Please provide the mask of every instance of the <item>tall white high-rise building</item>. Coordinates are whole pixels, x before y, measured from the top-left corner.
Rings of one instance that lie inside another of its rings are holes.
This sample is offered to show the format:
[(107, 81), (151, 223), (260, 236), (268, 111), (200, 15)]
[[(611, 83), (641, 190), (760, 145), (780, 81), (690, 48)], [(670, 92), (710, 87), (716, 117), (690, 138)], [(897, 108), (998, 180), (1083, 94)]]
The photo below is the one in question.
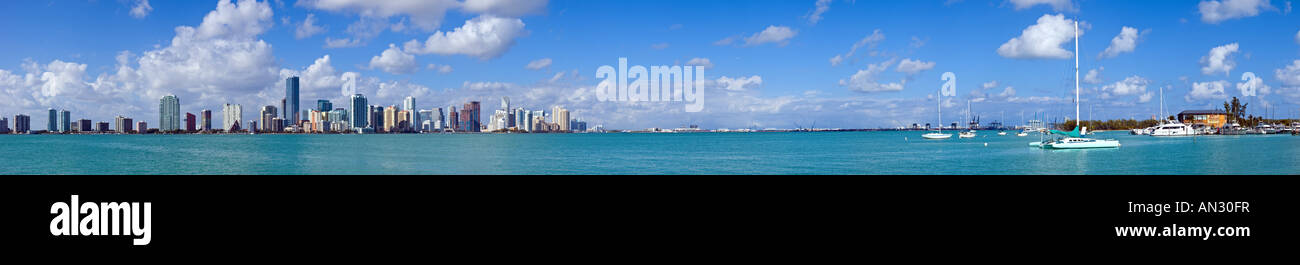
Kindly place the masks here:
[(414, 96), (407, 96), (403, 101), (403, 106), (402, 110), (407, 110), (409, 115), (406, 119), (410, 122), (412, 128), (417, 128), (421, 122), (418, 118), (418, 112)]
[(242, 119), (242, 106), (237, 104), (228, 104), (228, 103), (223, 106), (223, 110), (224, 120), (223, 128), (226, 132), (230, 132), (239, 124)]
[(522, 108), (518, 108), (514, 110), (513, 109), (514, 127), (520, 130), (527, 131), (526, 118), (526, 113), (527, 111)]
[(70, 116), (70, 112), (65, 109), (59, 112), (59, 119), (58, 123), (60, 132), (71, 132), (70, 125), (71, 127)]

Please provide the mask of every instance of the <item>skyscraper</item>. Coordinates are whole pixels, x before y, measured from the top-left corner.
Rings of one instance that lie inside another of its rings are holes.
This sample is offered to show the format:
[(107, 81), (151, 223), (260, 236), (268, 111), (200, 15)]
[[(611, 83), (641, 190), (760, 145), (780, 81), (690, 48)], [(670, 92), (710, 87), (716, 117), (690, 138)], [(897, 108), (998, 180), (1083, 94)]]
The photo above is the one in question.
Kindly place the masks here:
[(59, 131), (66, 133), (71, 131), (70, 111), (65, 110), (61, 110), (59, 113)]
[(368, 127), (368, 103), (365, 97), (361, 94), (355, 94), (351, 96), (349, 118), (353, 128), (363, 128)]
[(300, 114), (301, 110), (299, 106), (299, 77), (293, 76), (286, 79), (286, 91), (284, 111), (283, 117), (296, 125), (297, 121), (303, 116)]
[(518, 109), (523, 113), (517, 114), (523, 117), (520, 120), (521, 124), (520, 125), (520, 129), (524, 131), (529, 131), (530, 133), (533, 129), (532, 123), (533, 117), (533, 113), (524, 109), (520, 108)]
[(519, 130), (526, 130), (527, 125), (525, 125), (526, 115), (527, 111), (522, 108), (518, 108), (513, 110), (512, 114), (513, 126)]
[(230, 104), (228, 103), (223, 105), (223, 113), (224, 117), (223, 122), (223, 129), (228, 133), (236, 131), (240, 128), (238, 125), (242, 119), (242, 106), (237, 104)]
[(14, 122), (14, 133), (28, 133), (30, 130), (30, 116), (22, 114), (17, 114), (19, 115), (15, 115)]
[(57, 118), (58, 114), (57, 110), (53, 109), (54, 108), (49, 108), (48, 111), (48, 122), (47, 131), (49, 132), (53, 132), (57, 131), (57, 124), (58, 126)]
[(481, 105), (479, 101), (472, 101), (465, 104), (464, 109), (461, 111), (465, 113), (463, 113), (461, 119), (465, 121), (466, 131), (471, 132), (481, 132), (480, 111), (480, 105)]
[(10, 132), (10, 129), (8, 125), (9, 120), (6, 118), (0, 117), (0, 133), (6, 133), (6, 134)]
[(209, 131), (213, 129), (212, 122), (212, 111), (205, 109), (201, 111), (200, 117), (200, 121), (201, 130), (205, 131)]
[(570, 123), (569, 112), (561, 106), (554, 106), (552, 110), (552, 123), (559, 125), (560, 131), (565, 132), (570, 132)]
[(508, 97), (502, 96), (502, 109), (505, 113), (505, 122), (504, 126), (499, 129), (504, 129), (517, 126), (515, 124), (514, 112), (510, 107), (510, 102)]
[(452, 132), (457, 132), (461, 131), (461, 124), (459, 120), (459, 115), (455, 107), (452, 106), (448, 108), (449, 110), (449, 118), (447, 121), (448, 125)]
[(333, 106), (331, 102), (328, 100), (322, 99), (318, 99), (316, 107), (317, 111), (323, 112), (327, 112), (328, 111), (333, 110)]
[(394, 122), (394, 127), (396, 131), (401, 132), (407, 132), (412, 128), (411, 123), (410, 117), (412, 116), (410, 111), (406, 110), (396, 111), (396, 122)]
[(268, 126), (272, 124), (272, 119), (276, 118), (277, 113), (278, 111), (276, 107), (272, 105), (263, 106), (259, 115), (260, 121), (262, 131), (271, 131), (275, 126)]
[(179, 99), (174, 95), (166, 95), (160, 101), (160, 108), (159, 106), (160, 114), (160, 121), (158, 125), (160, 131), (168, 132), (180, 130), (180, 120)]
[(390, 105), (387, 109), (384, 109), (383, 114), (383, 118), (384, 124), (383, 122), (384, 131), (393, 132), (396, 127), (398, 121), (397, 116), (398, 112), (395, 106)]
[(433, 130), (441, 130), (448, 125), (446, 123), (445, 114), (443, 108), (436, 108), (433, 118), (435, 119)]
[(197, 118), (194, 114), (186, 112), (185, 131), (187, 132), (191, 132), (196, 131), (196, 122), (197, 124), (196, 118)]
[(385, 122), (384, 117), (384, 107), (375, 105), (370, 105), (370, 127), (376, 132), (384, 132), (384, 127)]
[(147, 122), (143, 121), (139, 121), (138, 123), (137, 121), (136, 129), (137, 133), (143, 134), (148, 132)]
[(404, 99), (403, 104), (402, 110), (408, 111), (408, 114), (406, 118), (412, 126), (407, 128), (413, 128), (418, 125), (420, 121), (418, 116), (418, 112), (416, 106), (415, 99), (413, 96), (409, 96)]

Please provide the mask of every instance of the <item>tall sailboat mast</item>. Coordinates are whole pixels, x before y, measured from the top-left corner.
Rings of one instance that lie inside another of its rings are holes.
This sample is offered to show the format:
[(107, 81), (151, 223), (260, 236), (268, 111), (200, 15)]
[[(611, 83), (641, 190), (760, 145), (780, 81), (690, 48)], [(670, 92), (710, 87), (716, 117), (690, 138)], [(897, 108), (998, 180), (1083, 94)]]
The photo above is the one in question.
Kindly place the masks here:
[(1075, 101), (1076, 103), (1076, 129), (1079, 129), (1080, 120), (1079, 111), (1079, 72), (1079, 58), (1078, 54), (1079, 50), (1078, 27), (1078, 22), (1076, 17), (1074, 33), (1075, 51), (1075, 75), (1076, 97)]
[(938, 126), (939, 130), (937, 131), (941, 132), (942, 130), (942, 90), (939, 90), (937, 94), (936, 100), (938, 104), (938, 114), (939, 112), (938, 119), (939, 122)]

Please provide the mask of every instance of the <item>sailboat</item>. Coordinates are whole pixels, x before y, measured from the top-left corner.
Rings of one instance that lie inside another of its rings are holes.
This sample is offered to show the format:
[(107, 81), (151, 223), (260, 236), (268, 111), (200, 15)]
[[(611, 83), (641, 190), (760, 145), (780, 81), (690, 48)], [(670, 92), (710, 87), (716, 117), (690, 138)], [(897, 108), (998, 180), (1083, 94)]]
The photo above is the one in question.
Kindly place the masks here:
[(967, 112), (968, 126), (968, 131), (960, 132), (959, 134), (959, 138), (973, 138), (977, 135), (973, 127), (970, 127), (970, 122), (972, 122), (970, 119), (970, 114), (971, 110), (970, 105), (970, 100), (968, 100), (968, 108)]
[(1086, 130), (1081, 130), (1079, 110), (1079, 93), (1080, 89), (1079, 82), (1079, 66), (1078, 47), (1079, 43), (1078, 36), (1078, 22), (1076, 18), (1075, 25), (1075, 51), (1076, 63), (1075, 67), (1076, 107), (1076, 125), (1072, 131), (1068, 132), (1064, 132), (1056, 130), (1050, 130), (1050, 133), (1065, 135), (1066, 137), (1062, 139), (1045, 141), (1039, 144), (1040, 147), (1047, 149), (1076, 149), (1099, 148), (1115, 148), (1120, 146), (1120, 141), (1113, 139), (1094, 139), (1085, 137)]
[(937, 95), (936, 100), (938, 103), (938, 110), (939, 116), (938, 131), (924, 134), (921, 136), (925, 139), (933, 139), (937, 140), (950, 138), (953, 135), (942, 133), (942, 90), (940, 90)]

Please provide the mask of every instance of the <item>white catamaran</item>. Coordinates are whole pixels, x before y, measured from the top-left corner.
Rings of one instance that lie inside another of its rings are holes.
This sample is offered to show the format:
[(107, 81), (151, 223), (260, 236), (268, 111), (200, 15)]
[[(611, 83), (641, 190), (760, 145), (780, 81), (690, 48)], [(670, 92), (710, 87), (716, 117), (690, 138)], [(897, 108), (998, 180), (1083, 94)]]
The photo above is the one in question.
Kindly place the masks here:
[(1075, 25), (1075, 52), (1076, 61), (1075, 68), (1076, 116), (1075, 114), (1076, 125), (1072, 131), (1066, 132), (1051, 130), (1050, 133), (1064, 135), (1067, 137), (1057, 140), (1050, 140), (1037, 143), (1030, 143), (1045, 149), (1076, 149), (1099, 148), (1115, 148), (1120, 146), (1120, 141), (1112, 139), (1094, 139), (1085, 137), (1086, 130), (1081, 130), (1079, 114), (1079, 93), (1080, 89), (1079, 82), (1079, 66), (1078, 47), (1079, 43), (1078, 36), (1078, 22), (1076, 18)]

